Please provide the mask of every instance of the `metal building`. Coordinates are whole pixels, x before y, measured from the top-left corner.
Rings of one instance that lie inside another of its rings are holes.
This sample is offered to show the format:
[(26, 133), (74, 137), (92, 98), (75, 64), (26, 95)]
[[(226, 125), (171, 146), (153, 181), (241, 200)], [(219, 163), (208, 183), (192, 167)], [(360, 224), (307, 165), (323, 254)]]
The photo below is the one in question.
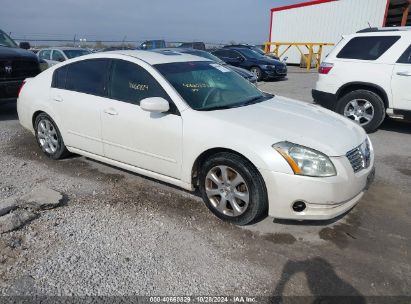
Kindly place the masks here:
[[(269, 42), (304, 42), (308, 43), (327, 42), (336, 43), (340, 40), (342, 35), (353, 33), (365, 28), (371, 27), (411, 25), (411, 0), (315, 0), (287, 6), (277, 7), (271, 9)], [(301, 55), (298, 49), (291, 47), (282, 57), (288, 56), (288, 63), (300, 63)], [(323, 54), (327, 54), (332, 47), (324, 47)]]

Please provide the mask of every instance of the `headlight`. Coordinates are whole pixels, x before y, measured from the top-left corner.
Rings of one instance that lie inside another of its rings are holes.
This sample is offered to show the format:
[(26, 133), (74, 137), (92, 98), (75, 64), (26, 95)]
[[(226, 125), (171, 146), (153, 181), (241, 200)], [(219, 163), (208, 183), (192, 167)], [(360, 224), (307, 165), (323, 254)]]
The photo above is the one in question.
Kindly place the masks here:
[(295, 144), (288, 142), (279, 142), (281, 143), (274, 144), (273, 147), (277, 152), (279, 152), (288, 163), (296, 175), (300, 175), (318, 177), (327, 177), (336, 175), (336, 170), (334, 166), (329, 157), (319, 151)]
[(275, 66), (273, 65), (261, 65), (261, 68), (264, 69), (269, 69), (274, 70), (275, 68)]

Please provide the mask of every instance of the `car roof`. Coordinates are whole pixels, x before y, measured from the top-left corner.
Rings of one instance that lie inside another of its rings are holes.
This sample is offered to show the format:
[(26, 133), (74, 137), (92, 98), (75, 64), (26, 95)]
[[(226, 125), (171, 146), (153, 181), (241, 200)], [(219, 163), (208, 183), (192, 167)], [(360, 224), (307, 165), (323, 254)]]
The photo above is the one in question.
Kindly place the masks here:
[(152, 65), (158, 64), (179, 62), (196, 61), (211, 61), (211, 60), (201, 57), (172, 50), (165, 49), (160, 51), (156, 50), (151, 51), (145, 50), (120, 50), (108, 52), (104, 52), (107, 54), (115, 54), (129, 56), (142, 60)]
[(47, 47), (49, 48), (44, 48), (40, 49), (40, 51), (45, 50), (51, 50), (55, 49), (64, 51), (65, 50), (88, 50), (84, 48), (70, 47)]

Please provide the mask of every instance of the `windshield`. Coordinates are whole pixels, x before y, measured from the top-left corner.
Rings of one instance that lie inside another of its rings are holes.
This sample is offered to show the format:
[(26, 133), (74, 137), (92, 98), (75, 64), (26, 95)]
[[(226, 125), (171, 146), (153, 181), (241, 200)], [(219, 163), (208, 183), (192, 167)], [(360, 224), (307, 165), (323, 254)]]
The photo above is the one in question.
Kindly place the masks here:
[(203, 111), (214, 110), (245, 106), (251, 104), (261, 102), (272, 97), (272, 95), (265, 94), (259, 90), (253, 85), (236, 73), (220, 64), (209, 62), (181, 62), (177, 63), (171, 63), (155, 65), (158, 70), (173, 86), (185, 100), (192, 109)]
[(0, 46), (13, 47), (18, 47), (17, 45), (7, 34), (0, 30)]
[(253, 47), (252, 50), (262, 55), (266, 55), (263, 50), (257, 47)]
[(259, 59), (266, 56), (260, 54), (259, 53), (255, 51), (250, 49), (242, 48), (243, 49), (239, 50), (240, 53), (249, 58), (255, 59)]
[(87, 50), (63, 50), (64, 53), (67, 57), (69, 59), (77, 57), (84, 55), (90, 54), (91, 52)]
[(219, 58), (215, 56), (210, 53), (205, 51), (200, 51), (190, 50), (188, 51), (183, 51), (183, 53), (185, 53), (201, 57), (212, 60), (213, 61), (221, 64), (225, 64), (226, 63)]

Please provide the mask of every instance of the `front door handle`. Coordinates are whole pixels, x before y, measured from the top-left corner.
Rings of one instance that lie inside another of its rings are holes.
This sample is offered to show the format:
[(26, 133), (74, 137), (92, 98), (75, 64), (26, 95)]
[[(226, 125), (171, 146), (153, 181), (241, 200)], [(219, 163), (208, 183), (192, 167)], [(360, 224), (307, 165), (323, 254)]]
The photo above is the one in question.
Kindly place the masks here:
[(55, 96), (53, 99), (54, 101), (61, 102), (63, 101), (63, 98), (60, 96)]
[(112, 116), (117, 115), (118, 115), (118, 112), (116, 111), (112, 108), (107, 108), (109, 109), (105, 109), (104, 112), (105, 113), (109, 115), (114, 115)]
[(405, 71), (401, 72), (397, 72), (397, 75), (401, 76), (410, 77), (411, 77), (411, 72), (409, 71)]

